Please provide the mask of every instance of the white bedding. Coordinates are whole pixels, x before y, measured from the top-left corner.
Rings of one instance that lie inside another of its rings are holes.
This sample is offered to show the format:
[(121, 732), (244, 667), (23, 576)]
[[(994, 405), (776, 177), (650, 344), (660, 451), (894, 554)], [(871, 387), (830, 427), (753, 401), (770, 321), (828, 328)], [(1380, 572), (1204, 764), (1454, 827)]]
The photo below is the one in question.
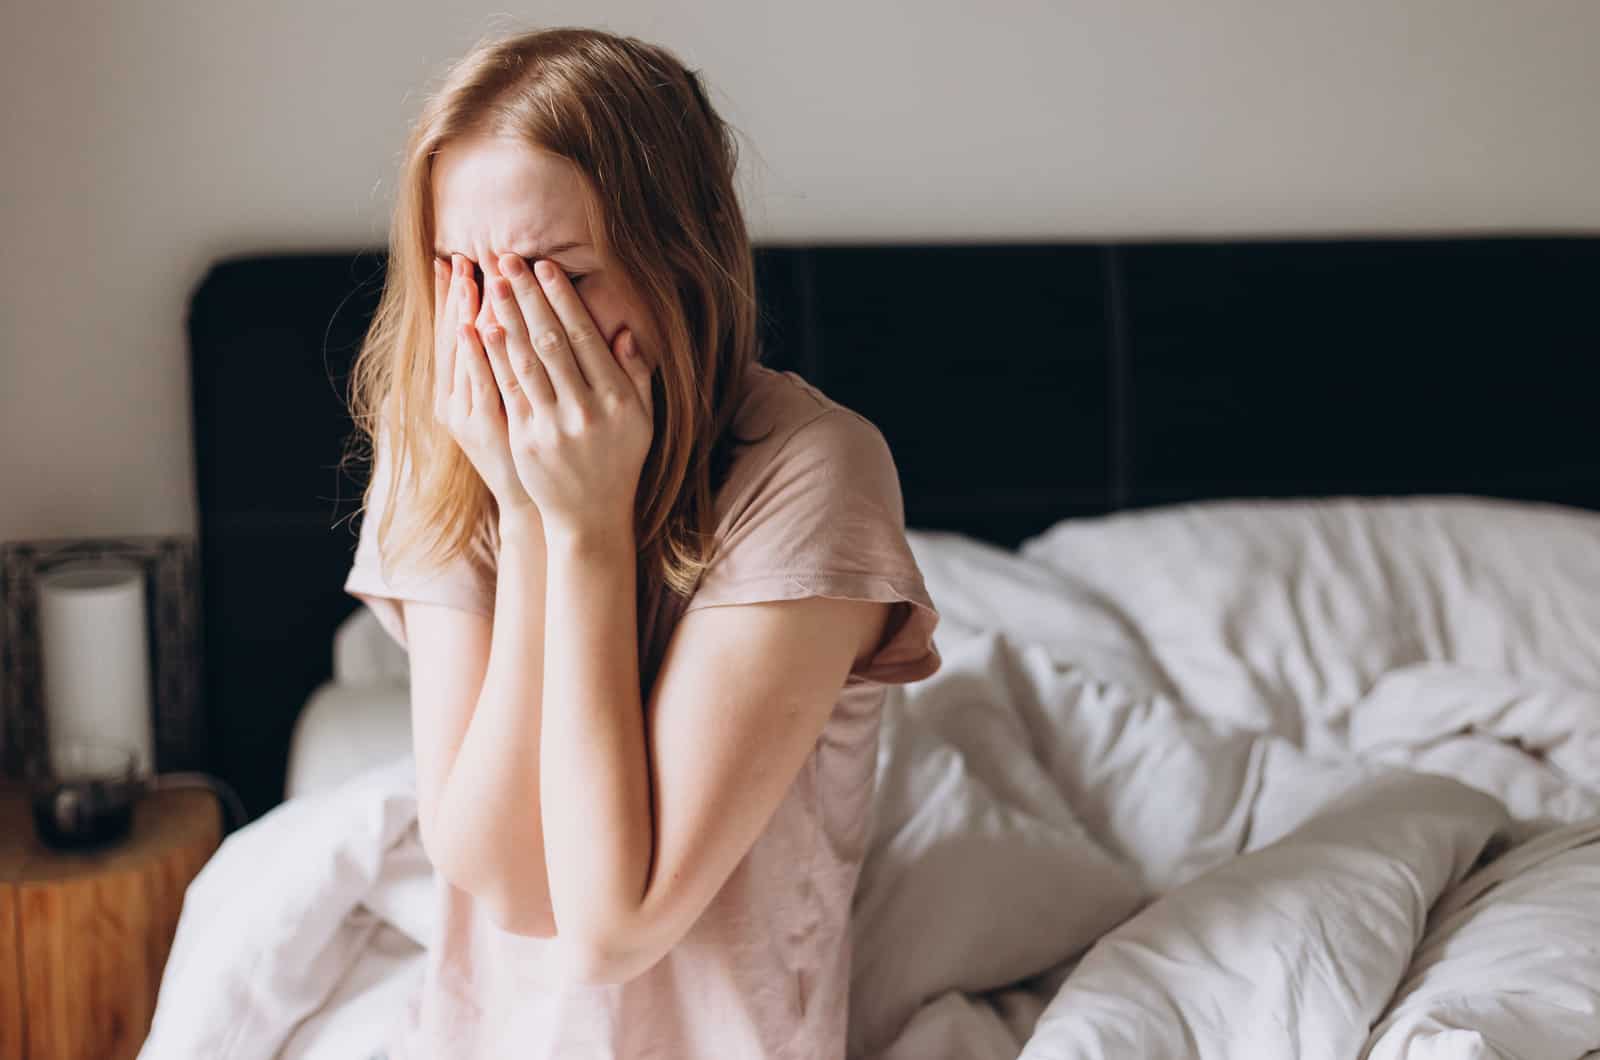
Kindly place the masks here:
[[(1069, 1057), (1580, 1057), (1600, 1048), (1600, 574), (1600, 515), (1532, 505), (1432, 499), (1200, 505), (1063, 523), (1013, 553), (950, 534), (912, 532), (912, 544), (944, 619), (937, 634), (945, 668), (887, 699), (873, 837), (855, 907), (850, 1056), (891, 1060), (1064, 1060)], [(366, 1057), (413, 984), (429, 931), (431, 877), (417, 847), (409, 759), (401, 755), (334, 784), (350, 763), (301, 749), (304, 792), (227, 841), (190, 888), (144, 1057)], [(372, 643), (345, 651), (377, 689), (405, 669)]]

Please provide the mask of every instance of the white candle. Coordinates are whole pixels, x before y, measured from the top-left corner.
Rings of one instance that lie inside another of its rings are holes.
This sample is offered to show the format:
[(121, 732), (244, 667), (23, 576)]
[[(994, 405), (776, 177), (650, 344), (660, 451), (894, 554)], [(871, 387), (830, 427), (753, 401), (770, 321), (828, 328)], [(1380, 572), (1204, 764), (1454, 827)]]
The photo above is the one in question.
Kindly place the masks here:
[(134, 752), (140, 771), (147, 772), (153, 768), (153, 731), (144, 576), (139, 566), (112, 558), (66, 562), (40, 574), (37, 582), (42, 691), (51, 749), (72, 741), (118, 744)]

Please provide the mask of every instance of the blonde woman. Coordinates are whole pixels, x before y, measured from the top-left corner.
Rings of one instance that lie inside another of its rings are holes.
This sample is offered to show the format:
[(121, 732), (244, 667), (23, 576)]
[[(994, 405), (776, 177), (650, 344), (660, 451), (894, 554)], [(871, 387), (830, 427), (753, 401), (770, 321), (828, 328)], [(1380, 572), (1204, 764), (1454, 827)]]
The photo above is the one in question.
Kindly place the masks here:
[(693, 73), (660, 46), (595, 30), (557, 27), (483, 42), (458, 63), (423, 108), (403, 159), (384, 296), (357, 363), (352, 405), (374, 463), (348, 589), (408, 651), (421, 839), (439, 878), (441, 908), (420, 991), (385, 1047), (392, 1058), (830, 1058), (845, 1054), (851, 899), (864, 849), (884, 685), (927, 677), (941, 665), (931, 637), (938, 618), (906, 540), (896, 466), (877, 427), (795, 375), (760, 364), (751, 248), (734, 189), (735, 142)]

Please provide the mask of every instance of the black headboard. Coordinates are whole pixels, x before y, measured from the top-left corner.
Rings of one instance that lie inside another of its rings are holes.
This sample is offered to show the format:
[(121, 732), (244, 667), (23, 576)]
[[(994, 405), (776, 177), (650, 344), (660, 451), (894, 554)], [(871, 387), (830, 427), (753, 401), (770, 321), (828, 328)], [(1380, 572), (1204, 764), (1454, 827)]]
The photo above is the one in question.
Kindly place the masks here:
[[(796, 371), (880, 425), (897, 458), (911, 527), (955, 530), (1010, 546), (1060, 518), (1207, 498), (1464, 493), (1600, 508), (1600, 237), (1192, 243), (759, 246), (757, 261), (769, 365)], [(237, 257), (215, 264), (193, 296), (190, 314), (211, 768), (237, 786), (254, 816), (280, 801), (290, 729), (307, 696), (331, 674), (332, 633), (357, 603), (343, 592), (362, 484), (336, 469), (351, 427), (346, 410), (348, 374), (383, 282), (383, 252)]]

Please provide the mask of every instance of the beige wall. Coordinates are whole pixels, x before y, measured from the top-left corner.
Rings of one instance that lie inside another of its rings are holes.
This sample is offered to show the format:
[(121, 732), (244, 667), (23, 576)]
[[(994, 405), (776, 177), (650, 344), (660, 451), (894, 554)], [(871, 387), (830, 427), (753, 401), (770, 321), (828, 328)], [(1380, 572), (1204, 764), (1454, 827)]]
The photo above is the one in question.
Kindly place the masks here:
[(1107, 236), (1600, 229), (1600, 4), (1579, 0), (1314, 0), (910, 2), (552, 2), (466, 12), (470, 4), (315, 0), (24, 0), (8, 7), (0, 47), (0, 88), (6, 101), (0, 331), (0, 537), (192, 531), (195, 515), (183, 324), (187, 299), (209, 263), (223, 254), (381, 243), (397, 154), (420, 87), (480, 32), (534, 24), (589, 23), (662, 41), (708, 76), (716, 103), (745, 134), (747, 203), (758, 238), (1046, 239)]

